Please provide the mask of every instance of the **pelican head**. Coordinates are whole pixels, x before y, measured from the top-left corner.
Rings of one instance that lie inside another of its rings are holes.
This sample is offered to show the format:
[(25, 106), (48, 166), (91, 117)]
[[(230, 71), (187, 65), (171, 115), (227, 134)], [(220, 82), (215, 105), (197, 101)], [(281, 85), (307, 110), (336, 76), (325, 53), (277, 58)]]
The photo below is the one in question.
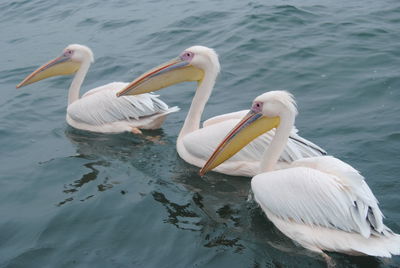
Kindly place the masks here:
[(230, 131), (214, 152), (200, 171), (201, 176), (218, 166), (227, 160), (256, 138), (271, 129), (279, 127), (282, 120), (280, 119), (291, 120), (294, 124), (294, 119), (297, 114), (296, 104), (291, 94), (285, 91), (270, 91), (259, 96), (254, 100), (251, 108), (247, 115)]
[(87, 62), (89, 63), (94, 61), (93, 55), (92, 51), (88, 47), (81, 45), (75, 44), (71, 44), (65, 48), (60, 56), (54, 59), (43, 65), (37, 69), (32, 73), (26, 77), (23, 81), (16, 86), (18, 88), (53, 76), (74, 74), (80, 67), (83, 62)]
[(201, 82), (205, 75), (205, 73), (216, 78), (220, 70), (220, 66), (217, 53), (213, 49), (203, 46), (193, 46), (186, 49), (177, 57), (161, 65), (146, 72), (133, 81), (123, 89), (117, 93), (117, 96), (130, 95), (136, 95), (151, 92), (179, 83), (189, 81), (194, 81)]

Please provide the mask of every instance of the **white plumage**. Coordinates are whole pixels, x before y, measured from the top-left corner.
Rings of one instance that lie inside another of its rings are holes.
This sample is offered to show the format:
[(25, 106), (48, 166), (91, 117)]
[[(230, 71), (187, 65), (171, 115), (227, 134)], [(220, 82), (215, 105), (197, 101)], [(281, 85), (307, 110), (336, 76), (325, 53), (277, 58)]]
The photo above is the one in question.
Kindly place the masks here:
[(375, 197), (361, 175), (353, 168), (347, 164), (331, 156), (310, 158), (305, 161), (301, 160), (293, 162), (290, 169), (268, 172), (266, 178), (265, 173), (255, 176), (252, 181), (252, 188), (258, 203), (275, 215), (286, 221), (290, 220), (307, 225), (334, 228), (349, 232), (356, 232), (367, 238), (371, 235), (387, 234), (390, 230), (383, 225), (382, 214), (379, 208)]
[[(280, 170), (275, 170), (275, 166), (291, 132), (297, 112), (294, 101), (289, 93), (282, 91), (275, 91), (263, 94), (255, 99), (251, 111), (241, 122), (242, 125), (248, 124), (258, 128), (263, 127), (261, 122), (272, 121), (279, 116), (279, 122), (272, 141), (260, 159), (260, 174), (254, 176), (251, 182), (251, 187), (256, 201), (261, 207), (267, 216), (280, 231), (304, 247), (320, 254), (329, 259), (322, 251), (334, 251), (348, 254), (387, 257), (400, 254), (400, 237), (383, 224), (383, 215), (378, 206), (378, 202), (371, 190), (359, 172), (348, 164), (331, 156), (322, 156), (301, 159), (294, 161), (285, 168)], [(230, 155), (241, 149), (232, 145), (237, 142), (239, 133), (246, 129), (236, 127), (234, 131), (226, 137), (219, 148), (202, 169), (202, 175), (213, 167), (214, 162), (228, 159)], [(259, 115), (264, 121), (255, 120)]]
[(119, 132), (130, 131), (134, 128), (147, 129), (155, 129), (160, 127), (167, 114), (178, 111), (177, 107), (170, 108), (154, 94), (145, 94), (133, 96), (116, 97), (116, 93), (127, 85), (127, 83), (119, 82), (114, 82), (93, 89), (84, 94), (81, 98), (70, 104), (67, 109), (67, 121), (71, 126), (89, 131), (115, 133)]

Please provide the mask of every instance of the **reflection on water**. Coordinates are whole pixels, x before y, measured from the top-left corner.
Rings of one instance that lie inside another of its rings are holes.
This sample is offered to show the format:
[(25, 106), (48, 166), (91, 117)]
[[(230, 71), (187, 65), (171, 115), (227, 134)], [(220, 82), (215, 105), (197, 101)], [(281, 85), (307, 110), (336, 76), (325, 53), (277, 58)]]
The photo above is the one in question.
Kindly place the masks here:
[[(198, 193), (194, 194), (191, 201), (182, 205), (177, 204), (168, 200), (165, 195), (159, 192), (153, 192), (153, 199), (161, 203), (166, 208), (168, 215), (168, 219), (164, 220), (164, 222), (172, 224), (178, 228), (184, 230), (197, 231), (201, 232), (204, 237), (205, 242), (204, 247), (212, 248), (213, 247), (225, 247), (234, 248), (236, 253), (244, 249), (243, 245), (239, 243), (239, 237), (230, 238), (228, 234), (225, 234), (224, 230), (222, 234), (216, 230), (220, 228), (217, 221), (216, 222), (204, 217), (204, 212), (202, 216), (194, 211), (200, 208), (204, 211), (205, 207), (202, 202), (203, 197)], [(229, 209), (227, 204), (216, 212), (221, 215), (221, 219), (232, 218), (238, 218), (238, 215), (227, 215), (235, 212)], [(192, 211), (193, 203), (197, 206)], [(231, 212), (225, 213), (228, 211), (220, 212), (224, 210), (228, 210)], [(223, 226), (228, 227), (225, 223)]]
[[(183, 201), (176, 202), (171, 200), (165, 192), (155, 191), (152, 193), (154, 200), (160, 203), (166, 210), (168, 216), (162, 220), (166, 223), (171, 224), (180, 229), (188, 231), (199, 232), (203, 240), (202, 243), (205, 248), (215, 248), (218, 250), (232, 250), (232, 252), (241, 252), (246, 248), (240, 236), (246, 231), (243, 226), (248, 220), (242, 217), (247, 213), (246, 207), (253, 204), (247, 204), (247, 199), (249, 188), (249, 180), (246, 178), (228, 177), (218, 174), (214, 174), (204, 177), (198, 176), (198, 168), (188, 164), (178, 157), (175, 151), (175, 159), (170, 159), (165, 165), (170, 166), (171, 172), (168, 179), (173, 181), (174, 185), (178, 185), (185, 192), (189, 191), (190, 195)], [(154, 172), (162, 178), (161, 172), (166, 169), (164, 168)]]
[(198, 231), (201, 227), (200, 219), (201, 221), (200, 216), (193, 211), (190, 210), (190, 203), (188, 203), (181, 205), (174, 203), (168, 200), (163, 193), (159, 192), (154, 192), (152, 193), (154, 200), (161, 203), (166, 209), (168, 213), (168, 219), (164, 221), (172, 224), (176, 226), (177, 228), (185, 230)]
[[(85, 167), (91, 170), (91, 171), (83, 175), (80, 179), (76, 180), (72, 183), (64, 186), (63, 192), (67, 194), (72, 194), (78, 191), (82, 187), (86, 184), (92, 181), (96, 180), (99, 173), (99, 170), (94, 167), (99, 166), (106, 167), (110, 165), (110, 163), (106, 161), (95, 161), (97, 162), (92, 162), (84, 164)], [(113, 183), (109, 183), (109, 178), (105, 177), (102, 183), (97, 186), (99, 192), (102, 192), (113, 187)], [(69, 197), (64, 200), (58, 203), (58, 206), (64, 205), (66, 203), (74, 200), (74, 197)], [(90, 194), (84, 198), (79, 201), (84, 201), (94, 196), (94, 194)], [(82, 157), (81, 155), (77, 155), (78, 158)]]
[(137, 146), (143, 145), (146, 141), (138, 135), (134, 135), (130, 133), (125, 133), (112, 135), (108, 135), (100, 133), (96, 133), (86, 132), (68, 127), (65, 131), (65, 135), (72, 143), (76, 145), (77, 156), (86, 159), (90, 159), (102, 157), (107, 158), (114, 158), (127, 161), (129, 158), (133, 157)]
[(96, 161), (98, 162), (93, 162), (85, 164), (83, 165), (92, 171), (85, 174), (81, 177), (81, 178), (66, 186), (65, 187), (64, 193), (73, 193), (79, 190), (77, 189), (81, 187), (85, 184), (96, 179), (99, 172), (96, 168), (93, 167), (96, 165), (100, 165), (105, 167), (110, 165), (109, 164), (109, 163), (105, 161)]
[[(63, 193), (69, 195), (65, 199), (59, 202), (56, 206), (60, 206), (77, 199), (78, 193), (82, 188), (98, 181), (96, 187), (92, 187), (90, 193), (83, 197), (79, 197), (79, 201), (85, 201), (93, 197), (97, 194), (113, 188), (117, 184), (121, 182), (114, 180), (111, 181), (107, 170), (113, 163), (118, 162), (127, 163), (132, 162), (140, 166), (147, 163), (147, 157), (148, 147), (153, 147), (162, 146), (168, 143), (162, 130), (143, 131), (144, 135), (135, 135), (131, 133), (114, 134), (114, 135), (98, 133), (94, 133), (78, 130), (68, 126), (65, 131), (65, 135), (76, 147), (76, 155), (69, 157), (87, 162), (81, 165), (90, 171), (83, 173), (78, 179), (74, 178), (72, 182), (64, 185)], [(121, 190), (121, 194), (126, 194), (126, 190)]]
[[(96, 187), (91, 187), (96, 190), (83, 197), (78, 199), (82, 202), (94, 197), (96, 193), (103, 192), (107, 190), (112, 189), (114, 185), (119, 184), (119, 181), (110, 181), (109, 176), (101, 174), (101, 170), (105, 170), (111, 166), (111, 161), (117, 160), (126, 162), (133, 157), (137, 146), (141, 146), (149, 141), (139, 136), (128, 133), (113, 135), (108, 135), (97, 133), (91, 133), (67, 127), (65, 131), (65, 135), (76, 147), (77, 154), (70, 157), (83, 160), (87, 160), (90, 161), (82, 165), (89, 170), (89, 171), (81, 175), (79, 179), (75, 179), (70, 183), (64, 185), (63, 193), (69, 195), (64, 200), (59, 202), (57, 206), (63, 205), (74, 200), (78, 193), (78, 191), (88, 184), (93, 183), (100, 177), (102, 182), (97, 183)], [(125, 194), (125, 191), (121, 191), (121, 194)]]

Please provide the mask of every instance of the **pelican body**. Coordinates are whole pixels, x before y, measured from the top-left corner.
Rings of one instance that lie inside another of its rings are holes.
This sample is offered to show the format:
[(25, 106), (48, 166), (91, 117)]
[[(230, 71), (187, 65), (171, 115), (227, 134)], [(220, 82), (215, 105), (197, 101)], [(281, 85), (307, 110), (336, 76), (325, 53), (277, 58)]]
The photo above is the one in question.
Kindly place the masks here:
[(385, 257), (389, 257), (400, 254), (400, 236), (392, 232), (383, 222), (383, 215), (378, 206), (378, 202), (371, 190), (360, 173), (348, 164), (331, 156), (323, 156), (306, 158), (293, 161), (286, 169), (276, 170), (275, 166), (285, 147), (295, 120), (297, 112), (294, 100), (290, 94), (284, 91), (271, 91), (259, 96), (254, 100), (251, 110), (231, 131), (219, 145), (200, 172), (202, 176), (231, 157), (253, 139), (271, 129), (276, 128), (273, 139), (269, 146), (265, 151), (260, 162), (260, 172), (251, 180), (251, 187), (255, 199), (267, 216), (281, 232), (307, 249), (320, 253), (329, 258), (323, 251), (330, 251), (356, 255), (367, 255)]
[[(152, 69), (140, 76), (119, 92), (118, 96), (142, 94), (158, 90), (179, 83), (187, 81), (196, 81), (198, 86), (182, 128), (177, 139), (177, 152), (182, 159), (195, 166), (202, 167), (212, 152), (217, 147), (218, 143), (228, 132), (248, 111), (246, 110), (216, 116), (205, 121), (201, 129), (200, 125), (201, 117), (205, 106), (210, 96), (220, 69), (218, 57), (214, 50), (203, 46), (194, 46), (185, 50), (176, 58)], [(214, 171), (230, 175), (251, 177), (259, 173), (259, 160), (264, 150), (270, 142), (272, 137), (272, 133), (266, 133), (258, 138), (225, 163), (217, 167)], [(291, 137), (288, 141), (276, 168), (283, 168), (289, 163), (298, 159), (326, 154), (324, 150), (311, 142), (297, 135), (297, 131), (294, 127), (291, 131)]]
[(128, 131), (136, 133), (140, 133), (140, 129), (155, 129), (160, 128), (165, 119), (166, 115), (179, 110), (176, 106), (171, 108), (155, 95), (147, 94), (117, 98), (116, 93), (128, 85), (128, 83), (118, 82), (110, 83), (93, 89), (87, 92), (80, 99), (80, 88), (91, 64), (94, 60), (92, 51), (88, 47), (76, 44), (72, 44), (65, 48), (62, 55), (45, 64), (26, 77), (21, 83), (17, 85), (17, 88), (54, 76), (76, 74), (69, 89), (66, 119), (67, 123), (75, 128), (93, 132), (110, 133), (118, 133)]

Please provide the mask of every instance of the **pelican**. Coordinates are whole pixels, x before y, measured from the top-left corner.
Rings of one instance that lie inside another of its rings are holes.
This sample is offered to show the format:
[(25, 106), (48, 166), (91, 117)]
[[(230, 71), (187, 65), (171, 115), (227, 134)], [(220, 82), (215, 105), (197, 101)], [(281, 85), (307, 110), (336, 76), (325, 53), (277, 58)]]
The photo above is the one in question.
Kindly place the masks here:
[[(206, 120), (200, 129), (201, 115), (212, 91), (218, 74), (220, 70), (220, 66), (217, 54), (213, 49), (202, 46), (193, 46), (183, 51), (178, 57), (147, 72), (140, 76), (119, 92), (117, 96), (141, 94), (158, 90), (180, 82), (189, 81), (198, 81), (198, 86), (182, 128), (177, 139), (177, 152), (182, 159), (195, 166), (202, 167), (212, 152), (217, 147), (218, 143), (228, 132), (247, 112), (246, 110), (220, 115)], [(258, 173), (258, 163), (263, 151), (268, 145), (272, 137), (269, 132), (248, 145), (234, 157), (216, 169), (217, 172), (231, 175), (252, 177)], [(279, 161), (278, 168), (283, 167), (294, 160), (305, 157), (317, 156), (326, 153), (321, 148), (297, 135), (297, 131), (294, 127), (291, 133), (291, 138), (288, 142)]]
[(322, 254), (327, 260), (331, 259), (322, 251), (329, 251), (357, 255), (367, 255), (383, 257), (389, 257), (400, 254), (400, 237), (383, 224), (383, 215), (378, 206), (378, 202), (371, 190), (360, 173), (348, 164), (331, 156), (322, 156), (300, 159), (292, 162), (286, 169), (276, 170), (275, 166), (287, 142), (297, 114), (296, 104), (291, 94), (284, 91), (271, 91), (259, 96), (254, 100), (251, 109), (223, 140), (201, 170), (199, 175), (203, 175), (208, 171), (213, 169), (231, 157), (252, 140), (266, 131), (276, 128), (273, 140), (265, 151), (260, 162), (260, 173), (252, 178), (251, 185), (255, 201), (259, 204), (266, 215), (281, 232), (307, 249)]
[(41, 80), (50, 77), (60, 75), (68, 75), (76, 73), (69, 89), (66, 120), (69, 125), (75, 128), (93, 132), (110, 133), (118, 133), (128, 131), (135, 133), (141, 133), (140, 129), (156, 129), (160, 127), (164, 121), (167, 114), (178, 111), (177, 107), (170, 108), (161, 100), (155, 95), (149, 94), (145, 94), (138, 96), (129, 96), (121, 98), (117, 98), (115, 94), (129, 83), (117, 82), (111, 83), (92, 89), (79, 98), (79, 94), (81, 86), (91, 64), (94, 60), (92, 52), (87, 46), (73, 44), (66, 47), (60, 56), (50, 61), (39, 68), (29, 75), (20, 83), (16, 87), (18, 88)]

